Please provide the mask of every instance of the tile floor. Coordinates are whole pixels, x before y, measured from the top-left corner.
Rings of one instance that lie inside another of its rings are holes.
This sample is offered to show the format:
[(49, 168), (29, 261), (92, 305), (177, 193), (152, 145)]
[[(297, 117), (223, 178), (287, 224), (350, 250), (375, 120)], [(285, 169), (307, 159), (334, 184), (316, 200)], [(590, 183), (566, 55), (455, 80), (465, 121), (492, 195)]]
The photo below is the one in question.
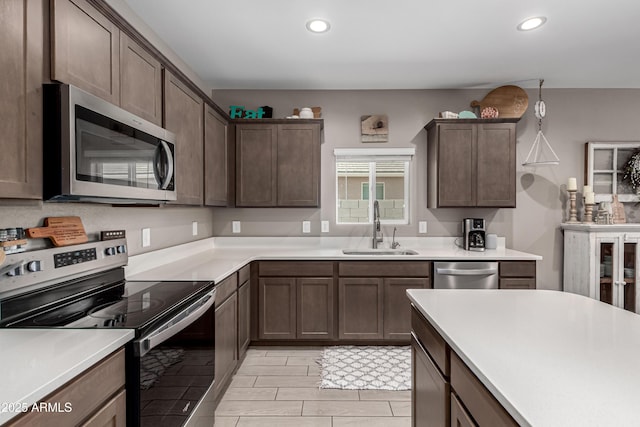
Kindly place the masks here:
[(244, 361), (238, 370), (216, 411), (215, 427), (355, 427), (359, 426), (374, 427), (410, 427), (411, 391), (343, 390), (319, 389), (320, 369), (316, 362), (321, 354), (321, 347), (256, 347), (249, 349)]

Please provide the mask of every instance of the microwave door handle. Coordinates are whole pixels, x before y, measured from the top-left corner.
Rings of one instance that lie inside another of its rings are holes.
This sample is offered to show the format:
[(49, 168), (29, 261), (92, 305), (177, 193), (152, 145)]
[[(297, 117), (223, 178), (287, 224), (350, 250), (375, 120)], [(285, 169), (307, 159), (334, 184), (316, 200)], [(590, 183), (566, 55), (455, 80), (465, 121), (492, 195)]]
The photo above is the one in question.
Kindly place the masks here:
[(173, 155), (169, 146), (165, 141), (161, 140), (161, 145), (164, 150), (165, 154), (166, 162), (166, 168), (167, 172), (161, 185), (161, 189), (166, 190), (173, 177), (174, 173), (174, 160)]
[[(160, 143), (156, 148), (153, 164), (154, 175), (156, 179), (160, 184), (160, 189), (165, 191), (173, 176), (173, 157), (169, 145), (164, 141), (160, 139)], [(161, 166), (160, 163), (164, 160), (165, 164)]]
[(161, 188), (163, 181), (164, 183), (164, 177), (162, 174), (162, 172), (159, 167), (162, 146), (159, 144), (156, 148), (155, 150), (153, 162), (153, 170), (154, 176), (156, 180), (160, 185)]
[[(203, 314), (214, 305), (216, 290), (214, 290), (175, 316), (173, 318), (146, 337), (141, 338), (139, 344), (139, 353), (140, 357), (144, 356), (148, 352), (176, 334), (197, 320)], [(193, 310), (194, 305), (199, 306)]]

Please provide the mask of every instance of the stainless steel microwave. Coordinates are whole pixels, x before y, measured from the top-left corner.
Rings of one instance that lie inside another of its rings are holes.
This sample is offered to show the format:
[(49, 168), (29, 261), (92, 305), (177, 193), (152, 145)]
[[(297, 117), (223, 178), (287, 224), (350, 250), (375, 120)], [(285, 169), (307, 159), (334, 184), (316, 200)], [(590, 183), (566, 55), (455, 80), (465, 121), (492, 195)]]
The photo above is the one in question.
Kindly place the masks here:
[(95, 96), (73, 86), (64, 84), (44, 84), (43, 88), (44, 106), (44, 140), (43, 149), (44, 177), (43, 188), (45, 200), (58, 201), (83, 201), (125, 204), (148, 204), (176, 200), (175, 165), (175, 136), (166, 130)]

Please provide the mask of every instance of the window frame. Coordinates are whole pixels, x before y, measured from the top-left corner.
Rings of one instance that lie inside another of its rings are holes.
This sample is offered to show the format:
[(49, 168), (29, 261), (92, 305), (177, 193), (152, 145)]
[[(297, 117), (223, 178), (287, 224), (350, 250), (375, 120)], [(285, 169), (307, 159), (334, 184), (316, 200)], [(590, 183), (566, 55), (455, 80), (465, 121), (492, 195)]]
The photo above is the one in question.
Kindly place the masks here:
[[(388, 161), (402, 161), (404, 165), (403, 183), (404, 187), (404, 198), (403, 217), (400, 219), (380, 219), (380, 223), (384, 225), (406, 225), (410, 224), (410, 165), (415, 152), (415, 148), (381, 148), (375, 149), (355, 148), (353, 149), (334, 149), (336, 172), (335, 171), (336, 183), (335, 212), (337, 225), (371, 225), (373, 221), (373, 209), (374, 201), (377, 200), (375, 190), (377, 186), (376, 177), (376, 166), (377, 162)], [(339, 200), (339, 184), (340, 178), (337, 165), (341, 162), (360, 162), (369, 164), (369, 176), (368, 180), (369, 188), (369, 192), (367, 222), (341, 222), (339, 212), (340, 207)]]

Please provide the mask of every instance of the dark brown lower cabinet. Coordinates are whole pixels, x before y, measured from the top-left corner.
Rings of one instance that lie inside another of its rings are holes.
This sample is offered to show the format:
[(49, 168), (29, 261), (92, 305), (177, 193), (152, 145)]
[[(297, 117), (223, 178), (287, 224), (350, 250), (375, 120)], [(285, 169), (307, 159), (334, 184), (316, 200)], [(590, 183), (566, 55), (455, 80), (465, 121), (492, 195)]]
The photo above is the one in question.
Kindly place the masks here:
[(248, 280), (239, 286), (238, 291), (238, 360), (241, 360), (244, 355), (245, 354), (250, 342), (250, 285)]
[(103, 426), (124, 427), (126, 422), (125, 359), (124, 349), (120, 349), (100, 361), (46, 397), (46, 402), (57, 402), (70, 404), (73, 410), (56, 412), (38, 411), (25, 412), (2, 426), (9, 427), (57, 426)]
[(237, 293), (235, 292), (215, 308), (215, 391), (214, 395), (219, 396), (221, 391), (226, 387), (226, 384), (235, 370), (238, 359), (237, 346)]
[(269, 340), (296, 339), (296, 279), (289, 277), (269, 277), (259, 279), (259, 309), (258, 307), (259, 339)]
[(118, 427), (124, 427), (126, 424), (126, 395), (125, 390), (123, 390), (119, 393), (108, 402), (87, 421), (80, 427), (103, 427), (107, 426)]
[(339, 334), (339, 339), (374, 340), (380, 340), (384, 338), (383, 327), (383, 304), (384, 294), (383, 279), (374, 277), (366, 278), (349, 278), (339, 278), (339, 291), (338, 300), (339, 312), (338, 316)]
[[(411, 339), (412, 363), (413, 368), (412, 377), (412, 401), (419, 403), (412, 405), (412, 426), (417, 427), (437, 427), (449, 426), (449, 413), (450, 385), (442, 375), (423, 347), (416, 339)], [(453, 427), (457, 424), (451, 424)]]
[(343, 261), (338, 263), (339, 289), (338, 301), (339, 307), (338, 323), (339, 339), (356, 340), (389, 340), (409, 342), (411, 327), (411, 306), (406, 294), (406, 289), (430, 287), (430, 262), (418, 261), (385, 261), (381, 262), (363, 261)]
[(536, 289), (536, 261), (500, 261), (499, 266), (499, 285), (500, 289)]
[(335, 335), (334, 319), (335, 315), (334, 305), (335, 297), (335, 288), (333, 278), (297, 278), (297, 296), (296, 337), (300, 339), (333, 339)]
[(484, 385), (450, 347), (443, 338), (417, 309), (412, 308), (412, 416), (412, 426), (442, 426), (463, 427), (471, 426), (516, 427), (517, 423)]
[(461, 403), (455, 395), (456, 394), (451, 393), (451, 427), (476, 427), (477, 425), (462, 405)]
[(258, 317), (259, 331), (258, 338), (268, 340), (312, 339), (331, 339), (335, 338), (334, 318), (335, 314), (334, 281), (331, 277), (316, 278), (312, 277), (297, 278), (293, 277), (264, 277), (259, 279), (259, 302)]
[(384, 278), (384, 293), (383, 334), (385, 340), (402, 340), (408, 342), (410, 338), (411, 324), (411, 304), (406, 294), (406, 290), (411, 289), (418, 289), (430, 287), (430, 282), (428, 278)]

